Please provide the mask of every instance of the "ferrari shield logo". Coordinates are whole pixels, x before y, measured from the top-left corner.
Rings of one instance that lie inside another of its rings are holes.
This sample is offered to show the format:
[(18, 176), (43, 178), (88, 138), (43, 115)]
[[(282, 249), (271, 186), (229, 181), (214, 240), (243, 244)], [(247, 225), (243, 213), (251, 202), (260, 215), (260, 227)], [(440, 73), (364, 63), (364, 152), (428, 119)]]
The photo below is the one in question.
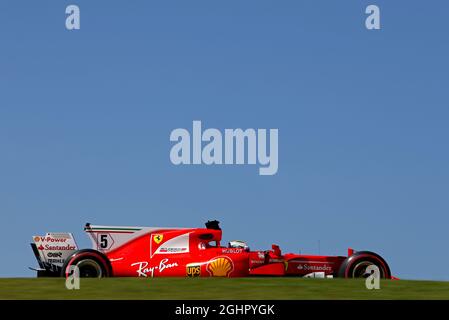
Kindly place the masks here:
[(163, 235), (161, 234), (154, 234), (153, 237), (153, 239), (156, 244), (160, 244), (161, 243), (163, 239)]

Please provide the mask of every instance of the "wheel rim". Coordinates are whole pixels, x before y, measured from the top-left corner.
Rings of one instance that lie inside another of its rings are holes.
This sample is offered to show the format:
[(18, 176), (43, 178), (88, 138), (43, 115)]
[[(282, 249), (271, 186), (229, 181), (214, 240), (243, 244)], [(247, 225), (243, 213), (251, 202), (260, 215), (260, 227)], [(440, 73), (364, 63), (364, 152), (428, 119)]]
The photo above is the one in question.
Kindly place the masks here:
[(79, 271), (79, 276), (82, 277), (98, 278), (102, 277), (103, 272), (101, 266), (95, 260), (89, 259), (85, 259), (80, 261), (75, 265), (78, 267)]
[(367, 272), (367, 268), (370, 266), (374, 266), (373, 265), (379, 268), (380, 276), (383, 277), (383, 270), (376, 265), (376, 264), (369, 261), (362, 261), (358, 263), (357, 263), (353, 269), (352, 272), (352, 277), (355, 278), (366, 278), (372, 274), (371, 272)]

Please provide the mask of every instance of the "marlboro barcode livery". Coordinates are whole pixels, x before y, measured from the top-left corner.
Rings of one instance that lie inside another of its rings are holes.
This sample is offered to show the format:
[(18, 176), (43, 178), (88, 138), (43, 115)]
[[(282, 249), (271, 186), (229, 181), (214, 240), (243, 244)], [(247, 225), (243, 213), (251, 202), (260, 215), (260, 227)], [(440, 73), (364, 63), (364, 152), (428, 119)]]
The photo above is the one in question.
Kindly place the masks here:
[(391, 278), (389, 266), (381, 256), (373, 252), (348, 250), (348, 256), (303, 255), (290, 253), (282, 254), (278, 245), (273, 245), (271, 250), (252, 251), (244, 241), (230, 241), (227, 246), (221, 246), (222, 234), (218, 221), (208, 221), (205, 228), (171, 228), (102, 226), (86, 224), (85, 231), (91, 239), (93, 248), (79, 250), (72, 235), (68, 233), (48, 233), (44, 236), (34, 236), (31, 245), (39, 264), (37, 271), (38, 276), (67, 276), (74, 265), (79, 268), (80, 277), (131, 277), (135, 276), (146, 277), (235, 277), (258, 276), (290, 276), (331, 278), (335, 277), (352, 278), (369, 276), (368, 267), (374, 265), (378, 267), (381, 278)]

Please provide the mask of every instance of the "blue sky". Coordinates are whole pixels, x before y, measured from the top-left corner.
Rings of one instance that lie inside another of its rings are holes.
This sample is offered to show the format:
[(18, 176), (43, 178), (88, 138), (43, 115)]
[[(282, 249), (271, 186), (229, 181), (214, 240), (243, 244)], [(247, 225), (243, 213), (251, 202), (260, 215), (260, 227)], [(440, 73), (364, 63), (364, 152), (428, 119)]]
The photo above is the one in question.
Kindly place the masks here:
[[(444, 1), (203, 1), (14, 1), (0, 2), (0, 209), (3, 227), (0, 236), (0, 276), (34, 276), (26, 267), (36, 265), (29, 244), (32, 235), (53, 231), (73, 231), (80, 246), (91, 245), (82, 231), (84, 223), (115, 225), (172, 226), (201, 226), (208, 218), (221, 220), (225, 240), (244, 239), (255, 249), (266, 249), (276, 242), (286, 252), (318, 253), (318, 240), (322, 254), (345, 254), (348, 246), (375, 251), (386, 257), (394, 274), (400, 278), (449, 280), (448, 226), (449, 222), (449, 155), (447, 144), (449, 133), (449, 52), (447, 16), (449, 5)], [(275, 176), (260, 176), (256, 166), (173, 166), (169, 160), (170, 132), (176, 128), (191, 128), (193, 120), (201, 120), (205, 128), (279, 128), (279, 170)], [(365, 7), (376, 3), (381, 9), (381, 31), (369, 31), (364, 27)], [(75, 3), (81, 8), (81, 31), (65, 30), (65, 6)]]

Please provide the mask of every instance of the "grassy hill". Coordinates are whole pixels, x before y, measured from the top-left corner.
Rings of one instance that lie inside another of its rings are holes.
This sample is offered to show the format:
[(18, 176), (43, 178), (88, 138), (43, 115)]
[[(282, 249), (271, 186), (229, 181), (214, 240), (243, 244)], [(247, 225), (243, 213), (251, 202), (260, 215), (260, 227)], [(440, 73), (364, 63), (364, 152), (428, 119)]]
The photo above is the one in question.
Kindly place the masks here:
[(236, 278), (232, 279), (220, 278), (156, 278), (152, 279), (130, 278), (81, 279), (81, 290), (66, 290), (65, 285), (65, 279), (57, 278), (2, 278), (0, 282), (0, 299), (449, 299), (449, 282), (390, 280), (381, 281), (381, 288), (377, 290), (367, 290), (363, 280), (333, 279), (277, 278)]

